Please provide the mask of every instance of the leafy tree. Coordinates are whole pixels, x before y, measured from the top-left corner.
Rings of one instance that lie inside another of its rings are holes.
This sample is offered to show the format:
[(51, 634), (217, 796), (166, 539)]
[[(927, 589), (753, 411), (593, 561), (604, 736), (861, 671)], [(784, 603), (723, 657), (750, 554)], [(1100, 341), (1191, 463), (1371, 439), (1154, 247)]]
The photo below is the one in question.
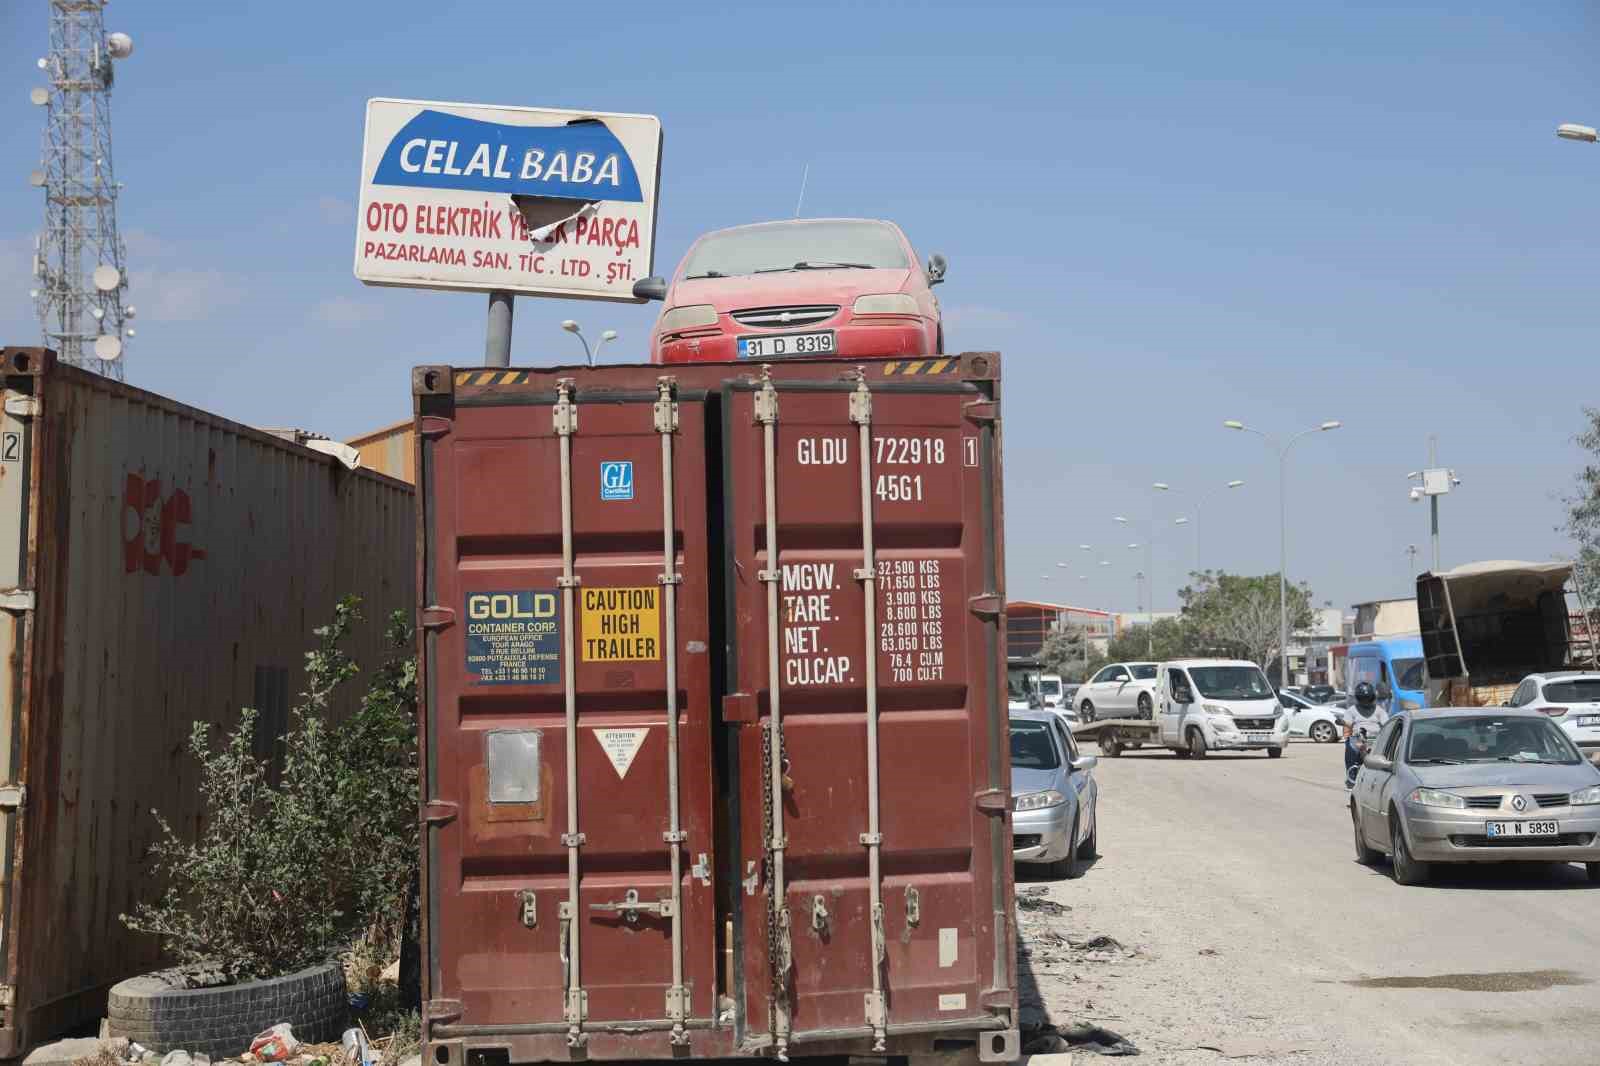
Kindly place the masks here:
[(1109, 641), (1107, 662), (1146, 661), (1161, 661), (1190, 657), (1200, 654), (1196, 631), (1187, 618), (1181, 617), (1157, 619), (1152, 625), (1133, 624)]
[[(1215, 570), (1194, 574), (1195, 582), (1180, 591), (1185, 622), (1192, 627), (1195, 646), (1203, 653), (1248, 659), (1264, 667), (1281, 653), (1279, 575), (1275, 573), (1246, 577)], [(1288, 585), (1288, 618), (1290, 634), (1310, 628), (1315, 619), (1311, 589), (1304, 583)]]
[(1586, 454), (1585, 466), (1578, 473), (1574, 492), (1562, 500), (1566, 508), (1565, 522), (1559, 531), (1564, 532), (1575, 542), (1585, 600), (1593, 609), (1600, 598), (1600, 408), (1585, 407), (1586, 427), (1573, 439)]
[[(1085, 681), (1085, 657), (1086, 631), (1082, 626), (1070, 625), (1049, 633), (1036, 656), (1046, 671), (1059, 674), (1067, 684)], [(1088, 652), (1092, 660), (1094, 653), (1091, 647)]]

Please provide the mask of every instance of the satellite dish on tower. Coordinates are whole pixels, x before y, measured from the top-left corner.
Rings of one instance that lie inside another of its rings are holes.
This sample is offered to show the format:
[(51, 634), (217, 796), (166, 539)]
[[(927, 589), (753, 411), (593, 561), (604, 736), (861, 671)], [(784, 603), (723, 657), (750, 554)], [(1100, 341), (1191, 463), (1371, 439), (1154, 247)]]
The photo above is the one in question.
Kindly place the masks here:
[(110, 34), (106, 40), (106, 47), (109, 54), (115, 59), (127, 59), (133, 52), (133, 39), (127, 34), (118, 32)]
[(94, 284), (98, 290), (107, 292), (115, 290), (121, 282), (121, 274), (114, 266), (102, 265), (95, 268), (92, 276)]
[(102, 335), (96, 338), (94, 346), (95, 355), (100, 359), (107, 361), (113, 361), (119, 358), (122, 353), (123, 347), (121, 340), (117, 337), (112, 335)]
[(36, 87), (30, 91), (29, 97), (31, 102), (38, 106), (43, 106), (47, 104), (49, 99), (49, 94), (48, 90), (42, 87)]

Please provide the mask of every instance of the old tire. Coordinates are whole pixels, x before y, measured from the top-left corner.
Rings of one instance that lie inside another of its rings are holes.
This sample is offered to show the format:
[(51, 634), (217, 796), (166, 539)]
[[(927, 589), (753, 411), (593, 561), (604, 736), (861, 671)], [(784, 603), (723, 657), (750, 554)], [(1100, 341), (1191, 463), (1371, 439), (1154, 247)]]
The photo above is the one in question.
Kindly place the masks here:
[(1357, 863), (1367, 866), (1374, 866), (1381, 857), (1381, 853), (1370, 847), (1366, 841), (1360, 825), (1359, 816), (1355, 805), (1352, 801), (1350, 808)]
[(1094, 705), (1091, 701), (1086, 699), (1080, 706), (1080, 719), (1085, 724), (1094, 722), (1096, 718)]
[(1394, 881), (1402, 886), (1416, 886), (1425, 884), (1429, 880), (1430, 869), (1428, 864), (1417, 860), (1412, 857), (1405, 838), (1403, 826), (1398, 816), (1392, 813), (1389, 818), (1392, 844), (1392, 855), (1391, 870)]
[(122, 981), (111, 988), (108, 999), (108, 1019), (111, 1036), (127, 1038), (159, 1053), (180, 1049), (217, 1058), (236, 1057), (248, 1049), (254, 1037), (277, 1023), (288, 1022), (301, 1043), (323, 1043), (338, 1040), (347, 1015), (348, 999), (343, 969), (334, 961), (282, 977), (197, 988), (187, 987), (204, 968), (188, 967), (154, 972)]
[(1268, 758), (1280, 758), (1283, 756), (1285, 748), (1281, 747), (1271, 747), (1267, 749)]
[(1207, 745), (1202, 731), (1196, 727), (1190, 727), (1187, 734), (1188, 750), (1191, 756), (1195, 758), (1204, 758), (1207, 753)]
[(1309, 731), (1310, 738), (1316, 743), (1330, 743), (1337, 739), (1337, 731), (1332, 723), (1320, 720), (1313, 723)]

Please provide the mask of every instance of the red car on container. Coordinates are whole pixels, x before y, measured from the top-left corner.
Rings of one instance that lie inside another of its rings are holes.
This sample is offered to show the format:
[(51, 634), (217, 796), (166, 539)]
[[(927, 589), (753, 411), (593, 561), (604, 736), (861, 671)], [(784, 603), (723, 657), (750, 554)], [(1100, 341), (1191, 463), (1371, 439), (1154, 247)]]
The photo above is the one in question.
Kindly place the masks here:
[(930, 288), (944, 280), (946, 260), (934, 253), (923, 268), (900, 227), (886, 221), (857, 219), (804, 219), (753, 224), (713, 232), (698, 239), (685, 256), (671, 283), (657, 276), (635, 283), (634, 296), (665, 302), (651, 336), (652, 362), (673, 363), (821, 356), (850, 357), (935, 355), (944, 352), (939, 305)]

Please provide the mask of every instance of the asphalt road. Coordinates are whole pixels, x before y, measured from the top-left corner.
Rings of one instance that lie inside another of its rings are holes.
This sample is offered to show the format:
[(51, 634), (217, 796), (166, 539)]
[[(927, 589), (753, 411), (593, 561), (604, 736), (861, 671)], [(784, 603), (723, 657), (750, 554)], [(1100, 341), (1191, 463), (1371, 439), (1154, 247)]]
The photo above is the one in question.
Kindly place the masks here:
[(1041, 947), (1023, 960), (1025, 993), (1033, 976), (1052, 1022), (1093, 1022), (1120, 1033), (1139, 1047), (1146, 1061), (1423, 1064), (1588, 1063), (1600, 1061), (1600, 889), (1590, 886), (1582, 867), (1515, 864), (1445, 869), (1429, 887), (1403, 888), (1391, 880), (1387, 863), (1371, 869), (1355, 863), (1339, 745), (1294, 744), (1279, 761), (1257, 753), (1180, 760), (1169, 753), (1142, 751), (1099, 762), (1101, 857), (1080, 880), (1049, 883), (1019, 872), (1019, 892), (1071, 908), (1048, 916), (1049, 927), (1069, 941)]

